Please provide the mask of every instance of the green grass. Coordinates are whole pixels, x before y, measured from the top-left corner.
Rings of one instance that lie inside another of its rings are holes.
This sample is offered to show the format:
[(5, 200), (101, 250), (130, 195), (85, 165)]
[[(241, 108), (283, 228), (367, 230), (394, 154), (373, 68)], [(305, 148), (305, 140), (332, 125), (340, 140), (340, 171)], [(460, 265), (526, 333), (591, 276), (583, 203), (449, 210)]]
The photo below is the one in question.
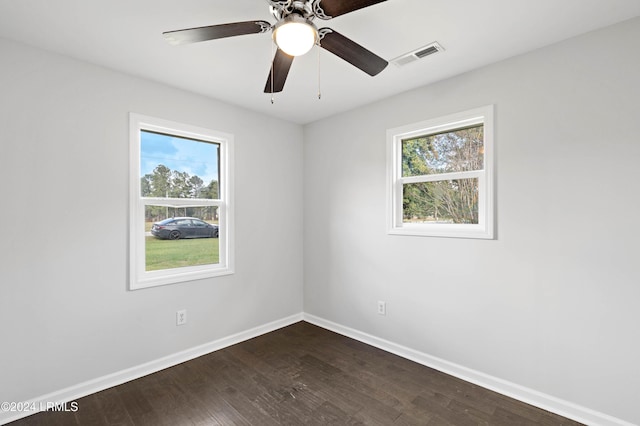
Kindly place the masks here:
[(149, 236), (145, 237), (146, 251), (146, 270), (149, 271), (201, 265), (214, 264), (219, 263), (219, 238), (204, 238), (172, 240), (162, 240)]

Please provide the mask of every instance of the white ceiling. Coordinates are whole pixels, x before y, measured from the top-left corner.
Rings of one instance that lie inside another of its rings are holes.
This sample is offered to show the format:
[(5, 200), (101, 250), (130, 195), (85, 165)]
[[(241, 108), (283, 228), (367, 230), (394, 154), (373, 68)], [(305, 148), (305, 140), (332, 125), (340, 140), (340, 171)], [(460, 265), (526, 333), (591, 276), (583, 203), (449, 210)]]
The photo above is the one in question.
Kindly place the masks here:
[(318, 101), (318, 50), (295, 59), (283, 92), (275, 95), (275, 104), (271, 104), (271, 95), (263, 93), (272, 57), (272, 45), (270, 34), (249, 35), (180, 46), (169, 46), (161, 35), (162, 31), (249, 20), (274, 21), (264, 0), (0, 0), (0, 36), (120, 71), (157, 81), (298, 123), (306, 123), (461, 73), (583, 33), (640, 15), (640, 0), (391, 0), (318, 24), (330, 27), (388, 60), (435, 41), (442, 45), (445, 51), (400, 68), (390, 64), (379, 76), (371, 77), (326, 51), (320, 51), (320, 75), (322, 99)]

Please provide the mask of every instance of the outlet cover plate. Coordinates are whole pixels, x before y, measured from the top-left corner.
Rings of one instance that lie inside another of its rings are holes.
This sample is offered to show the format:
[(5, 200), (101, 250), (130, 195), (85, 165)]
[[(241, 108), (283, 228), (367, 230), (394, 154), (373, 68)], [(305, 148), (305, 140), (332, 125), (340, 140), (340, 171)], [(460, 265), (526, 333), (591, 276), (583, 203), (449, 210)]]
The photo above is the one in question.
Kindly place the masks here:
[(186, 309), (182, 309), (184, 310), (180, 310), (176, 311), (176, 325), (178, 326), (183, 325), (187, 323), (187, 313)]

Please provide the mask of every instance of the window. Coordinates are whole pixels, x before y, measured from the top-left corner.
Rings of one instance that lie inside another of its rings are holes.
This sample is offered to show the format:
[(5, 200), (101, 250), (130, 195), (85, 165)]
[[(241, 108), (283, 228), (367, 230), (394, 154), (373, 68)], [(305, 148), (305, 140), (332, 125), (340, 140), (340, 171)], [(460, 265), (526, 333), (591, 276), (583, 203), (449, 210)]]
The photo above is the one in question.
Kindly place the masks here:
[(493, 239), (493, 105), (388, 130), (388, 217), (388, 233), (406, 235)]
[(131, 113), (130, 118), (130, 154), (131, 160), (130, 183), (130, 289), (132, 290), (228, 274), (233, 273), (233, 251), (232, 176), (231, 172), (233, 140), (232, 135)]

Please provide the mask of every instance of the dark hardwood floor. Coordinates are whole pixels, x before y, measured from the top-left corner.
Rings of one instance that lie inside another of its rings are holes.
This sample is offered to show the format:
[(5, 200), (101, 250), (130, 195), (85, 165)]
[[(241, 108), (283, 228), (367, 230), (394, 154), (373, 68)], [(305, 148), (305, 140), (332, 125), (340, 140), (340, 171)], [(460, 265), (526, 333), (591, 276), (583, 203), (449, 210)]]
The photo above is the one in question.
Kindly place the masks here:
[(293, 325), (136, 380), (77, 400), (77, 412), (44, 412), (13, 422), (10, 426), (55, 425), (250, 425), (456, 425), (579, 425), (577, 423), (482, 388), (305, 322)]

